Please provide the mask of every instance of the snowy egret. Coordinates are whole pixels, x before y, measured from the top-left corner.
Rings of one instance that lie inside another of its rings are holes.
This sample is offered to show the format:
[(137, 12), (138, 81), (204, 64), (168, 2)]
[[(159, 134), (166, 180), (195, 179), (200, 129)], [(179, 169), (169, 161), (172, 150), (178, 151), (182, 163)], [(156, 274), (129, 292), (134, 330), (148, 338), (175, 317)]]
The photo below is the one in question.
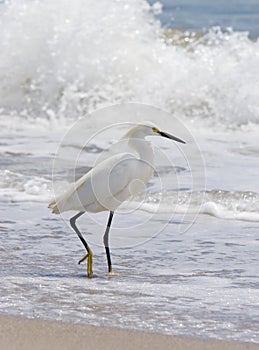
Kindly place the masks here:
[(70, 224), (72, 228), (77, 234), (86, 249), (87, 253), (79, 262), (79, 264), (87, 259), (87, 271), (88, 277), (93, 277), (92, 264), (92, 251), (76, 225), (76, 220), (86, 212), (91, 212), (95, 213), (103, 211), (109, 211), (109, 218), (103, 238), (104, 247), (106, 252), (109, 274), (113, 274), (109, 245), (109, 234), (114, 212), (123, 202), (140, 192), (150, 179), (153, 173), (154, 154), (152, 145), (144, 138), (147, 136), (153, 136), (158, 135), (182, 143), (186, 143), (178, 138), (160, 130), (150, 123), (135, 125), (119, 140), (127, 143), (127, 152), (120, 152), (99, 163), (77, 181), (60, 196), (50, 203), (49, 206), (55, 214), (71, 210), (77, 211), (77, 214), (70, 219)]

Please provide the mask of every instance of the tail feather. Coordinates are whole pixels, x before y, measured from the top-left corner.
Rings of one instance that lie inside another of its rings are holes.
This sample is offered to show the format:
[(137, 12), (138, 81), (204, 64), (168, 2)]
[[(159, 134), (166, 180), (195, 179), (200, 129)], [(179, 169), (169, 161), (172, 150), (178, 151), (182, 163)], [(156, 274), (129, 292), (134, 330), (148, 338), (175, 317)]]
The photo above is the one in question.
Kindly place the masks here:
[(52, 213), (59, 214), (60, 212), (58, 206), (58, 204), (55, 200), (51, 202), (48, 206), (48, 208), (52, 209)]

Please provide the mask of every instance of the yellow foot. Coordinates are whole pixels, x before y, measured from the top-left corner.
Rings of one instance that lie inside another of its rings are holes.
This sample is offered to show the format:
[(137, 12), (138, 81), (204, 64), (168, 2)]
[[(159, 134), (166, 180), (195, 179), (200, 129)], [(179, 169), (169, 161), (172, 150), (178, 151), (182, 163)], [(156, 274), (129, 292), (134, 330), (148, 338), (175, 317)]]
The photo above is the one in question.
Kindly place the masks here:
[(119, 275), (112, 270), (112, 269), (112, 267), (108, 273), (109, 278), (110, 277), (117, 276)]
[(90, 279), (91, 278), (93, 277), (92, 264), (92, 260), (93, 254), (91, 250), (90, 249), (87, 255), (85, 255), (81, 260), (80, 258), (79, 264), (80, 264), (86, 260), (87, 258), (87, 275)]
[(117, 274), (112, 271), (113, 272), (108, 272), (108, 276), (111, 277), (117, 276)]
[(92, 264), (92, 258), (93, 254), (91, 250), (90, 249), (88, 253), (87, 266), (87, 274), (89, 278), (93, 277)]
[(80, 264), (86, 260), (88, 258), (88, 254), (86, 254), (83, 258), (79, 260), (78, 264)]

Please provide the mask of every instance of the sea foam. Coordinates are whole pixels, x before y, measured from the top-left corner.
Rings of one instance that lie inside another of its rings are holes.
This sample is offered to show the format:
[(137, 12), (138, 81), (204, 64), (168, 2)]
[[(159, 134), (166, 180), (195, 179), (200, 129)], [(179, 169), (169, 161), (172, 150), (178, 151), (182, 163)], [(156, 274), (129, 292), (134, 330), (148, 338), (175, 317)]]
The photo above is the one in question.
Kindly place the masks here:
[(179, 118), (209, 120), (215, 124), (237, 126), (242, 124), (259, 122), (259, 42), (248, 39), (248, 33), (213, 28), (189, 41), (184, 45), (177, 45), (165, 38), (161, 24), (153, 17), (158, 7), (149, 5), (145, 0), (119, 1), (76, 1), (61, 0), (53, 2), (49, 0), (43, 1), (14, 0), (0, 5), (1, 44), (0, 61), (0, 97), (2, 110), (19, 114), (23, 119), (36, 118), (72, 120), (81, 117), (98, 108), (121, 102), (135, 102), (151, 104), (170, 112)]

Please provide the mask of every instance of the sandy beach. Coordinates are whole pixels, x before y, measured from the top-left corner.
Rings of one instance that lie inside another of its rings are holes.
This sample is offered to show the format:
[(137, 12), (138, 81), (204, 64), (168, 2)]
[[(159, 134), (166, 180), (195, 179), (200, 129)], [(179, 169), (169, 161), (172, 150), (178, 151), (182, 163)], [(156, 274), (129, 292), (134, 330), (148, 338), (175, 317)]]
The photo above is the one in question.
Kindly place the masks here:
[(228, 342), (216, 340), (207, 340), (188, 338), (146, 333), (141, 332), (80, 325), (68, 324), (38, 320), (25, 319), (11, 316), (0, 316), (0, 348), (10, 350), (17, 349), (21, 350), (26, 349), (32, 349), (37, 350), (49, 348), (57, 350), (62, 349), (84, 349), (123, 349), (162, 349), (181, 350), (185, 349), (200, 350), (208, 349), (212, 350), (216, 349), (241, 350), (259, 349), (259, 344), (232, 342)]

